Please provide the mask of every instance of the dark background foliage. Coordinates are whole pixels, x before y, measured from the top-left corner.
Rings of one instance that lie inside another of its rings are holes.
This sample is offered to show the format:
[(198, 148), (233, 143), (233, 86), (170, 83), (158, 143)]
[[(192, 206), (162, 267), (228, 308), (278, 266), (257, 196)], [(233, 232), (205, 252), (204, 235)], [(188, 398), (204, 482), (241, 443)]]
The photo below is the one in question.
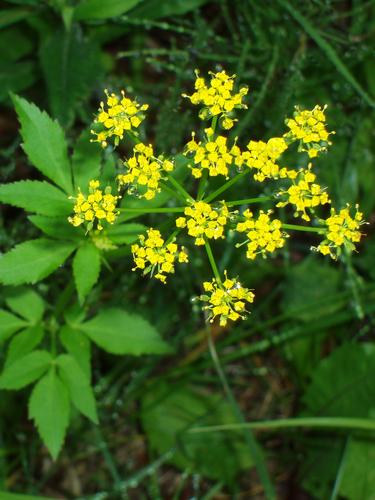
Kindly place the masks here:
[[(255, 472), (247, 436), (242, 433), (188, 434), (182, 430), (197, 423), (214, 424), (236, 421), (235, 407), (246, 421), (309, 416), (373, 417), (375, 384), (373, 347), (375, 242), (373, 238), (375, 169), (374, 113), (375, 99), (375, 8), (373, 2), (362, 0), (280, 0), (261, 2), (254, 0), (112, 0), (107, 2), (55, 0), (10, 0), (0, 2), (0, 182), (38, 177), (21, 151), (17, 120), (8, 93), (15, 92), (36, 103), (59, 121), (72, 142), (89, 126), (106, 87), (112, 90), (126, 89), (150, 105), (150, 112), (141, 132), (160, 152), (177, 153), (200, 124), (195, 111), (180, 95), (191, 90), (195, 78), (194, 71), (224, 70), (237, 74), (239, 83), (249, 85), (248, 112), (243, 112), (233, 133), (243, 146), (251, 139), (267, 139), (283, 132), (284, 118), (291, 115), (295, 104), (307, 107), (326, 104), (329, 126), (336, 131), (330, 151), (316, 163), (320, 183), (328, 187), (336, 206), (359, 202), (369, 223), (366, 237), (351, 260), (333, 263), (310, 253), (315, 237), (297, 234), (277, 258), (250, 262), (236, 256), (233, 245), (218, 245), (219, 265), (256, 289), (257, 296), (250, 319), (222, 330), (215, 325), (213, 332), (222, 367), (232, 388), (235, 402), (224, 391), (206, 343), (205, 326), (198, 306), (191, 299), (200, 292), (196, 285), (209, 274), (208, 264), (200, 253), (192, 253), (190, 266), (179, 270), (166, 288), (131, 273), (131, 261), (125, 256), (114, 272), (105, 272), (87, 302), (94, 311), (104, 305), (121, 305), (140, 312), (151, 320), (176, 351), (166, 359), (118, 357), (94, 352), (94, 380), (101, 422), (100, 429), (76, 417), (58, 461), (52, 463), (27, 418), (25, 394), (2, 392), (0, 408), (0, 489), (59, 498), (240, 498), (265, 498), (262, 483)], [(374, 464), (375, 448), (370, 436), (347, 432), (290, 429), (257, 433), (279, 499), (318, 498), (372, 499), (375, 488)], [(2, 205), (0, 216), (0, 242), (2, 251), (37, 233), (21, 210)], [(54, 306), (70, 271), (61, 269), (56, 279), (44, 281), (35, 288)], [(230, 194), (237, 199), (257, 194), (260, 186), (241, 184)], [(153, 215), (142, 221), (150, 225), (160, 225), (161, 217)]]

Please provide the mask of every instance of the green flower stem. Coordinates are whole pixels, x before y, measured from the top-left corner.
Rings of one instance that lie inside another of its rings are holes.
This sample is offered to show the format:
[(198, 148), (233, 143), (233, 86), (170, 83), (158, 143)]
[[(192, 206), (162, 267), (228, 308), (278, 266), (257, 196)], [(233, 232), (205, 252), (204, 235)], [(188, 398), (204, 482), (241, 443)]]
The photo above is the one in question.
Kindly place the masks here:
[(204, 201), (208, 203), (216, 198), (222, 193), (228, 189), (244, 176), (247, 172), (243, 172), (241, 173), (236, 175), (236, 176), (229, 180), (219, 188), (209, 195)]
[(313, 227), (304, 226), (291, 224), (284, 224), (283, 222), (282, 227), (283, 229), (287, 229), (299, 231), (310, 232), (319, 233), (321, 234), (327, 231), (326, 230), (324, 227), (319, 228)]
[(177, 228), (169, 237), (165, 243), (165, 245), (167, 245), (172, 242), (174, 241), (174, 240), (181, 230), (180, 228)]
[(201, 200), (204, 194), (207, 183), (208, 171), (209, 170), (205, 169), (199, 182), (197, 194), (197, 200)]
[(184, 212), (185, 208), (185, 207), (163, 207), (159, 208), (123, 208), (117, 209), (121, 212), (126, 214), (127, 213), (132, 214), (165, 213), (180, 213)]
[(168, 179), (170, 183), (174, 186), (179, 193), (184, 196), (185, 201), (187, 200), (191, 201), (195, 201), (183, 187), (172, 175), (168, 175)]
[(171, 196), (180, 198), (182, 201), (186, 202), (186, 198), (184, 194), (182, 194), (169, 186), (164, 182), (160, 182), (160, 186), (164, 192), (165, 191), (172, 195)]
[(218, 115), (217, 115), (212, 118), (212, 120), (211, 127), (215, 135), (215, 133), (218, 120)]
[[(251, 430), (246, 427), (246, 423), (242, 412), (236, 400), (228, 381), (219, 358), (214, 341), (213, 340), (211, 331), (208, 329), (208, 344), (212, 360), (231, 408), (235, 417), (239, 422), (236, 427), (244, 429), (244, 435), (245, 441), (248, 447), (260, 480), (264, 489), (265, 498), (268, 500), (275, 500), (276, 496), (273, 485), (271, 480), (265, 463), (263, 454), (261, 449), (258, 445)], [(187, 432), (198, 432), (202, 429), (208, 429), (213, 427), (192, 428)], [(225, 426), (213, 426), (216, 427), (227, 427)]]
[(221, 284), (221, 279), (220, 274), (217, 267), (215, 259), (213, 255), (211, 247), (207, 239), (205, 241), (205, 246), (209, 261), (213, 271), (215, 277), (218, 283)]
[(249, 422), (243, 423), (201, 427), (195, 428), (188, 431), (196, 433), (203, 432), (224, 431), (245, 429), (268, 430), (288, 428), (322, 428), (345, 429), (351, 429), (367, 431), (375, 431), (375, 419), (363, 418), (329, 417), (308, 417), (304, 418), (299, 418), (283, 419), (269, 420), (257, 422)]
[(253, 198), (238, 200), (226, 202), (226, 206), (230, 207), (235, 206), (250, 204), (259, 203), (263, 203), (273, 199), (273, 197), (271, 196), (265, 196), (261, 197)]

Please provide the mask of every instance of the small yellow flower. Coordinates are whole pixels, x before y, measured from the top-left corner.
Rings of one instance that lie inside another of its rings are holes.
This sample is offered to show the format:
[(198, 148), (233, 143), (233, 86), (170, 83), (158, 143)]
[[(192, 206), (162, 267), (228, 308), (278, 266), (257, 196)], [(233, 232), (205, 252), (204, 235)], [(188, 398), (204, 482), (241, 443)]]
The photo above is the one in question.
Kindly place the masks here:
[(87, 197), (79, 190), (77, 197), (75, 199), (75, 204), (73, 209), (75, 213), (73, 216), (68, 218), (69, 223), (77, 227), (86, 222), (87, 222), (87, 230), (91, 231), (94, 227), (95, 220), (99, 231), (103, 229), (102, 222), (105, 221), (111, 224), (115, 222), (116, 218), (119, 213), (116, 209), (117, 200), (121, 197), (119, 196), (115, 196), (111, 194), (111, 187), (106, 187), (104, 193), (99, 187), (100, 185), (98, 180), (91, 180), (89, 183), (89, 194)]
[(160, 190), (159, 185), (163, 172), (168, 172), (172, 171), (174, 167), (173, 163), (160, 157), (156, 159), (152, 146), (139, 143), (133, 149), (133, 156), (123, 163), (128, 171), (124, 174), (117, 175), (117, 179), (119, 186), (126, 185), (130, 186), (130, 190), (132, 193), (135, 188), (144, 192), (138, 195), (148, 200), (153, 199)]
[(257, 182), (262, 182), (266, 179), (291, 178), (296, 178), (297, 172), (293, 170), (289, 170), (285, 167), (280, 167), (276, 162), (288, 146), (283, 138), (276, 137), (269, 139), (266, 143), (262, 141), (250, 141), (247, 146), (247, 150), (242, 155), (242, 162), (251, 169), (255, 169), (254, 178)]
[(288, 200), (277, 203), (277, 207), (284, 207), (289, 203), (295, 206), (296, 209), (294, 215), (296, 217), (301, 216), (301, 218), (309, 222), (311, 217), (307, 214), (306, 209), (312, 210), (317, 206), (331, 203), (328, 195), (321, 186), (315, 183), (316, 175), (311, 172), (311, 166), (310, 164), (307, 170), (300, 170), (295, 181), (293, 178), (293, 184), (286, 190), (282, 190), (276, 195), (281, 196), (285, 196)]
[(297, 106), (295, 107), (294, 118), (286, 120), (286, 124), (290, 131), (283, 135), (288, 142), (299, 141), (299, 150), (307, 152), (310, 158), (313, 158), (317, 156), (322, 152), (327, 150), (327, 145), (332, 145), (329, 141), (329, 135), (336, 133), (334, 132), (328, 132), (326, 128), (326, 121), (325, 112), (327, 105), (322, 108), (318, 104), (311, 110), (302, 110)]
[(361, 225), (365, 224), (362, 212), (358, 211), (358, 205), (355, 206), (356, 211), (353, 218), (350, 214), (350, 206), (349, 204), (338, 212), (333, 208), (331, 208), (331, 214), (329, 218), (321, 221), (327, 228), (325, 238), (317, 248), (317, 250), (324, 255), (329, 255), (335, 260), (341, 253), (343, 247), (349, 249), (347, 250), (352, 251), (356, 248), (354, 244), (359, 242), (363, 234), (359, 230)]
[(203, 310), (207, 310), (209, 314), (208, 320), (212, 323), (216, 317), (219, 317), (220, 325), (225, 327), (228, 320), (234, 321), (245, 318), (247, 313), (246, 308), (246, 303), (253, 303), (255, 295), (252, 291), (246, 288), (242, 287), (236, 278), (228, 279), (226, 271), (224, 271), (225, 278), (224, 282), (218, 282), (215, 278), (210, 282), (203, 282), (203, 290), (208, 293), (200, 296), (199, 299), (207, 304), (203, 306)]
[(98, 142), (105, 148), (108, 144), (108, 139), (114, 137), (116, 146), (123, 137), (125, 132), (137, 129), (145, 117), (143, 112), (149, 108), (147, 104), (141, 105), (125, 96), (125, 93), (122, 89), (120, 97), (113, 93), (109, 94), (108, 90), (104, 90), (107, 98), (106, 104), (107, 106), (106, 110), (104, 102), (100, 103), (99, 113), (95, 122), (100, 127), (100, 131), (90, 130), (97, 137), (91, 141)]
[(214, 208), (206, 202), (200, 201), (195, 201), (192, 205), (185, 208), (184, 213), (187, 217), (179, 217), (176, 221), (176, 226), (179, 228), (187, 227), (189, 235), (195, 238), (195, 244), (199, 246), (205, 244), (205, 238), (212, 239), (224, 238), (224, 229), (230, 215), (227, 207), (224, 202), (218, 208)]
[(235, 229), (239, 232), (245, 232), (248, 239), (243, 243), (247, 243), (247, 258), (254, 260), (259, 253), (265, 258), (267, 253), (272, 253), (277, 249), (283, 247), (286, 241), (287, 235), (281, 231), (282, 224), (280, 220), (270, 218), (271, 210), (266, 213), (261, 210), (257, 219), (253, 215), (251, 211), (247, 209), (243, 214), (245, 221), (238, 223)]
[(225, 71), (214, 73), (210, 72), (211, 78), (209, 85), (206, 84), (205, 79), (199, 76), (199, 72), (196, 70), (195, 92), (190, 96), (183, 94), (183, 97), (188, 97), (193, 105), (204, 105), (199, 114), (201, 119), (208, 119), (216, 116), (220, 117), (223, 128), (228, 129), (232, 128), (234, 121), (231, 115), (234, 110), (240, 108), (245, 109), (248, 107), (242, 101), (243, 97), (247, 94), (248, 90), (246, 87), (242, 87), (238, 93), (234, 92), (234, 80), (236, 75), (228, 76)]
[(192, 156), (192, 161), (189, 165), (195, 178), (201, 178), (203, 170), (207, 170), (210, 176), (215, 176), (222, 175), (228, 178), (229, 168), (233, 163), (237, 163), (241, 155), (239, 148), (235, 144), (232, 148), (228, 148), (227, 143), (227, 138), (220, 135), (214, 139), (212, 129), (206, 129), (207, 142), (203, 143), (195, 141), (195, 133), (192, 134), (192, 140), (185, 146), (185, 155)]
[(173, 274), (175, 270), (175, 263), (176, 259), (180, 263), (188, 263), (188, 256), (184, 248), (179, 248), (174, 242), (166, 243), (162, 237), (160, 231), (150, 228), (147, 232), (146, 236), (140, 234), (139, 239), (140, 244), (133, 244), (131, 248), (135, 265), (133, 272), (137, 269), (142, 269), (144, 275), (149, 273), (164, 284), (166, 283), (167, 274)]

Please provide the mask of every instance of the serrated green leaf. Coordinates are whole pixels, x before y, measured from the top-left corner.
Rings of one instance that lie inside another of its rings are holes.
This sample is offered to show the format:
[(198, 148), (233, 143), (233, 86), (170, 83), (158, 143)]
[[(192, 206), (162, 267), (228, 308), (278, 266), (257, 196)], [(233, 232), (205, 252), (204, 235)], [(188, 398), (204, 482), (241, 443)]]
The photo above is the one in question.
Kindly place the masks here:
[(90, 131), (84, 131), (78, 139), (75, 144), (72, 160), (72, 166), (75, 189), (80, 188), (82, 192), (87, 194), (89, 181), (98, 178), (100, 173), (102, 152), (101, 147), (96, 143), (90, 142), (90, 138), (92, 138)]
[(78, 105), (88, 97), (101, 72), (99, 48), (91, 41), (85, 38), (79, 25), (75, 24), (68, 30), (57, 30), (49, 38), (45, 39), (40, 51), (41, 63), (47, 87), (51, 113), (63, 126), (67, 127), (73, 122)]
[(161, 455), (172, 449), (176, 449), (176, 453), (167, 461), (183, 470), (191, 470), (208, 477), (231, 483), (240, 470), (249, 469), (253, 464), (249, 451), (244, 442), (242, 432), (226, 433), (208, 433), (203, 440), (201, 435), (190, 433), (189, 429), (195, 426), (233, 423), (233, 413), (230, 405), (217, 394), (213, 394), (193, 386), (185, 386), (161, 383), (155, 386), (143, 396), (142, 403), (141, 417), (143, 426), (147, 434), (151, 447)]
[(26, 180), (13, 183), (5, 184), (0, 184), (0, 201), (7, 204), (22, 208), (28, 211), (50, 216), (67, 215), (71, 213), (73, 209), (73, 205), (72, 201), (68, 199), (67, 195), (59, 189), (47, 182)]
[(73, 260), (73, 274), (80, 301), (83, 302), (85, 298), (97, 281), (99, 276), (101, 264), (100, 259), (100, 252), (96, 246), (93, 243), (89, 242), (78, 248)]
[(158, 332), (150, 323), (140, 316), (136, 314), (130, 314), (120, 309), (114, 308), (100, 311), (99, 314), (92, 319), (77, 326), (82, 331), (95, 343), (108, 352), (115, 354), (129, 354), (133, 355), (150, 354), (163, 354), (172, 352), (170, 346), (162, 340)]
[(352, 439), (348, 445), (348, 449), (346, 450), (343, 476), (339, 490), (341, 495), (346, 499), (351, 500), (374, 500), (375, 484), (375, 443), (371, 440)]
[(91, 343), (85, 334), (65, 324), (60, 331), (59, 338), (65, 348), (72, 356), (76, 361), (84, 373), (87, 379), (91, 379)]
[(130, 244), (136, 241), (140, 235), (145, 233), (147, 229), (145, 225), (137, 223), (129, 223), (125, 224), (117, 224), (110, 226), (107, 230), (107, 234), (109, 238), (113, 243), (118, 245), (125, 244)]
[(75, 227), (69, 223), (66, 217), (51, 217), (39, 215), (32, 215), (27, 218), (39, 229), (49, 236), (61, 240), (71, 240), (79, 242), (84, 236), (84, 229)]
[(101, 0), (82, 0), (77, 6), (74, 13), (74, 17), (76, 20), (97, 19), (105, 19), (118, 16), (125, 13), (138, 4), (141, 0), (107, 0), (104, 2)]
[(28, 385), (37, 379), (41, 377), (48, 368), (52, 360), (51, 354), (46, 351), (38, 350), (27, 354), (8, 366), (6, 366), (3, 372), (0, 376), (0, 389), (17, 390)]
[(23, 357), (30, 352), (40, 343), (44, 336), (45, 332), (41, 325), (36, 325), (31, 327), (27, 328), (13, 337), (9, 344), (7, 355), (5, 362), (5, 368), (9, 366), (17, 360)]
[(14, 94), (12, 97), (21, 126), (21, 133), (23, 141), (23, 148), (32, 164), (46, 176), (54, 182), (66, 192), (72, 195), (72, 184), (70, 163), (68, 158), (66, 141), (64, 133), (58, 122), (51, 119), (46, 112), (42, 111), (35, 105)]
[(6, 341), (13, 333), (28, 325), (25, 321), (7, 311), (0, 309), (0, 343)]
[(69, 392), (71, 400), (78, 410), (84, 415), (95, 423), (98, 424), (98, 419), (94, 394), (89, 380), (76, 361), (71, 355), (63, 354), (58, 357), (56, 361), (60, 369), (60, 375), (65, 384)]
[(5, 299), (8, 306), (11, 310), (34, 324), (40, 321), (44, 313), (45, 305), (43, 300), (40, 295), (30, 288), (21, 287), (13, 289), (7, 291), (5, 295)]
[(29, 418), (34, 420), (36, 426), (41, 437), (54, 459), (56, 459), (62, 447), (69, 421), (70, 407), (68, 390), (56, 374), (56, 370), (53, 367), (36, 385), (31, 394), (29, 402)]
[(18, 245), (8, 253), (0, 256), (0, 280), (3, 284), (16, 285), (27, 283), (34, 283), (41, 280), (50, 274), (56, 269), (65, 261), (75, 248), (75, 244), (70, 242), (49, 240), (42, 238), (25, 242)]

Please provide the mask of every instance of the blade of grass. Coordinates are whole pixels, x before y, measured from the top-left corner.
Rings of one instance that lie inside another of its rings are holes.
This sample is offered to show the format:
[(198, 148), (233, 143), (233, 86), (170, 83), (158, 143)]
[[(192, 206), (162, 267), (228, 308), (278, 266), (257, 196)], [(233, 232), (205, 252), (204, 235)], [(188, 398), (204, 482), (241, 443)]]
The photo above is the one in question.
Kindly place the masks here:
[(299, 11), (286, 0), (277, 0), (280, 5), (287, 10), (290, 14), (302, 27), (305, 31), (315, 42), (326, 56), (329, 61), (334, 65), (337, 70), (370, 107), (375, 107), (375, 103), (354, 77), (342, 61), (332, 46), (322, 37), (317, 29), (311, 24), (309, 20), (302, 15)]

